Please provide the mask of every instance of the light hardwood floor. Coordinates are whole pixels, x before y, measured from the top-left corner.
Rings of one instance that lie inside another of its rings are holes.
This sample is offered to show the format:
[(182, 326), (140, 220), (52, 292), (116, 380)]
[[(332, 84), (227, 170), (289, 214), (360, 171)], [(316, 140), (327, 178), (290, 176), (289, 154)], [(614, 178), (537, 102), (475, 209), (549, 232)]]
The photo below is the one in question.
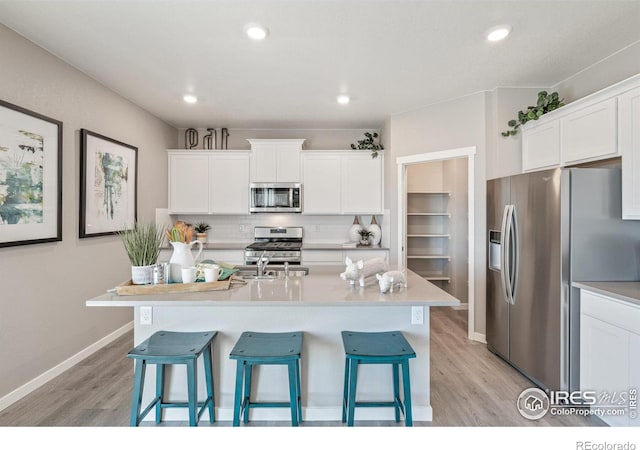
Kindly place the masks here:
[[(531, 421), (521, 417), (516, 408), (516, 398), (526, 388), (534, 385), (502, 360), (487, 350), (486, 345), (470, 341), (466, 337), (468, 311), (442, 307), (431, 309), (431, 373), (432, 405), (434, 412), (433, 422), (414, 422), (414, 426), (598, 426), (602, 423), (596, 419), (573, 416), (553, 417), (548, 414), (541, 420)], [(80, 426), (128, 426), (134, 363), (125, 355), (133, 346), (133, 332), (130, 332), (88, 358), (0, 413), (0, 426), (20, 427), (25, 426)], [(398, 426), (395, 422), (356, 421), (357, 426)], [(344, 426), (338, 422), (304, 422), (302, 426)], [(288, 426), (289, 422), (250, 422), (254, 426)], [(166, 422), (160, 426), (187, 426), (186, 422)], [(230, 426), (231, 422), (218, 422), (213, 426)], [(146, 422), (143, 426), (157, 426), (152, 422)], [(204, 426), (210, 426), (206, 420), (200, 423)]]

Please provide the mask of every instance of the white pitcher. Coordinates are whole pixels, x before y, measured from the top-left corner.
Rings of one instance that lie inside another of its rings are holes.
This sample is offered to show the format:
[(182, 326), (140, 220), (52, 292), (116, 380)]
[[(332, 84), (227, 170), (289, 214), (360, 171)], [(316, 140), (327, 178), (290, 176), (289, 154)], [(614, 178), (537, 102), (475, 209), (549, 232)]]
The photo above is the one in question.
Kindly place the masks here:
[[(195, 262), (199, 257), (203, 248), (203, 243), (197, 239), (189, 243), (175, 242), (171, 241), (170, 243), (174, 248), (173, 253), (170, 259), (170, 281), (174, 283), (182, 283), (182, 274), (181, 270), (184, 266), (185, 268), (195, 266)], [(191, 248), (194, 244), (198, 244), (198, 251), (194, 259)]]

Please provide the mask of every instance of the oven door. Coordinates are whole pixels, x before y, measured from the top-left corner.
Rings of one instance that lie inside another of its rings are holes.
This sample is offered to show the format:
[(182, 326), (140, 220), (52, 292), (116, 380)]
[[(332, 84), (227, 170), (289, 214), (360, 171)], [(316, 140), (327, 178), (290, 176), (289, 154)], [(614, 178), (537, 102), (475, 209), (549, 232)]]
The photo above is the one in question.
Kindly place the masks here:
[(267, 212), (286, 212), (297, 213), (301, 212), (301, 185), (298, 183), (252, 183), (250, 186), (250, 213)]

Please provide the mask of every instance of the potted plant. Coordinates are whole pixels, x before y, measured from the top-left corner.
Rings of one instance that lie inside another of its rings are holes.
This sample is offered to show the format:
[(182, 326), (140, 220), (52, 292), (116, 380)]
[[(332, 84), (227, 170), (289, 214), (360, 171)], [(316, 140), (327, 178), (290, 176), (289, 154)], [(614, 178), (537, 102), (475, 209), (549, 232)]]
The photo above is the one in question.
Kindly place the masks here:
[(142, 224), (136, 222), (133, 227), (125, 230), (118, 233), (121, 238), (131, 264), (131, 280), (133, 284), (151, 284), (153, 275), (153, 267), (156, 265), (164, 235), (164, 230), (157, 228), (155, 224)]
[(526, 111), (518, 111), (518, 120), (509, 120), (508, 125), (512, 129), (501, 132), (502, 137), (514, 136), (518, 131), (519, 127), (531, 120), (536, 120), (546, 113), (554, 110), (564, 105), (564, 99), (560, 99), (558, 93), (556, 92), (549, 94), (545, 91), (539, 91), (536, 106), (528, 106)]
[(365, 229), (362, 229), (358, 231), (358, 232), (360, 236), (360, 244), (366, 246), (370, 245), (370, 239), (373, 235), (374, 234), (370, 231)]
[(351, 144), (351, 148), (354, 149), (370, 150), (372, 158), (377, 158), (379, 150), (384, 150), (382, 145), (373, 141), (379, 137), (377, 132), (370, 133), (366, 131), (364, 134), (365, 138), (357, 141), (357, 145), (355, 144)]
[(196, 239), (201, 241), (204, 243), (208, 242), (207, 241), (207, 231), (211, 229), (210, 225), (204, 222), (199, 222), (201, 223), (196, 224), (195, 228), (196, 234)]

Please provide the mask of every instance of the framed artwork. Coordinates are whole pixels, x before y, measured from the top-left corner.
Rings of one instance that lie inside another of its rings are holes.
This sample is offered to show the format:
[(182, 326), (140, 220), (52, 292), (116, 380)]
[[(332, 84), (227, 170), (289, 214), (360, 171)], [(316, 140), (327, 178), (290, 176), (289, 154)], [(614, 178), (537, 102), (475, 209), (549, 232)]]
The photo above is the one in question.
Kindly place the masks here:
[(137, 215), (137, 148), (82, 128), (81, 137), (80, 217), (79, 238), (85, 238), (115, 234), (134, 225)]
[(58, 241), (62, 239), (62, 122), (53, 119), (15, 105), (0, 100), (0, 247), (5, 247)]

